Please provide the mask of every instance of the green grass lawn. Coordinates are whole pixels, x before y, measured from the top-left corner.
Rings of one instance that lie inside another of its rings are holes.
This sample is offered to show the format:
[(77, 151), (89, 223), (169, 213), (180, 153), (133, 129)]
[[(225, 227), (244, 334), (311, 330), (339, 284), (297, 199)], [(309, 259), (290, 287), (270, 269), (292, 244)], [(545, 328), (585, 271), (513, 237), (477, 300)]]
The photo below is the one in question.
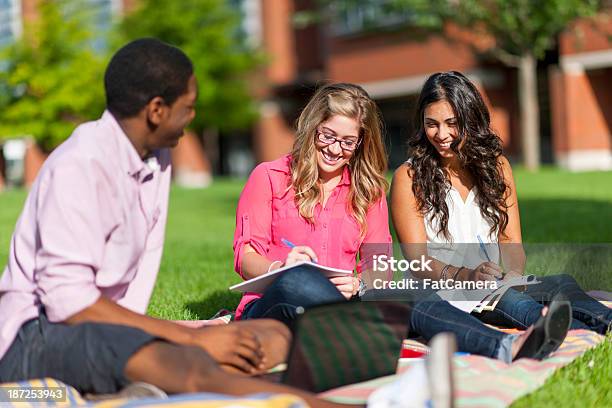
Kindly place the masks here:
[[(188, 190), (177, 188), (172, 189), (164, 255), (158, 280), (148, 312), (154, 316), (173, 319), (207, 319), (222, 307), (233, 308), (237, 305), (240, 295), (228, 292), (227, 287), (241, 280), (233, 270), (232, 244), (235, 208), (243, 181), (219, 180), (206, 190)], [(547, 265), (548, 274), (558, 270), (572, 273), (585, 287), (612, 290), (612, 265), (609, 252), (599, 252), (596, 246), (578, 245), (589, 243), (612, 243), (612, 172), (574, 174), (554, 169), (545, 169), (534, 175), (520, 170), (515, 171), (522, 219), (523, 235), (531, 262)], [(512, 405), (520, 407), (547, 406), (609, 406), (612, 398), (612, 346), (610, 340), (551, 377), (543, 388)], [(11, 233), (26, 196), (25, 191), (12, 191), (0, 194), (0, 265), (4, 265), (8, 252)]]

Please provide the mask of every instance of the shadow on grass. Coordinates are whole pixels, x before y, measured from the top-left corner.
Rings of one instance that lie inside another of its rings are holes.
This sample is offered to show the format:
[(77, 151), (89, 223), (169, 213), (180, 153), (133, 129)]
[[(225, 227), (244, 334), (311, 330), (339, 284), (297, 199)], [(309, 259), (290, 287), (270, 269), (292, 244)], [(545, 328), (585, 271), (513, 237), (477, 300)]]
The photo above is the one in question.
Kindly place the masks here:
[(558, 199), (552, 198), (540, 199), (524, 198), (519, 200), (519, 204), (522, 228), (523, 242), (540, 243), (563, 242), (570, 243), (593, 243), (612, 242), (612, 202), (600, 200)]
[(210, 319), (218, 311), (223, 308), (230, 310), (235, 310), (241, 298), (241, 294), (236, 292), (232, 292), (228, 290), (216, 290), (200, 301), (194, 302), (190, 302), (186, 305), (186, 309), (195, 315), (198, 320), (205, 319)]

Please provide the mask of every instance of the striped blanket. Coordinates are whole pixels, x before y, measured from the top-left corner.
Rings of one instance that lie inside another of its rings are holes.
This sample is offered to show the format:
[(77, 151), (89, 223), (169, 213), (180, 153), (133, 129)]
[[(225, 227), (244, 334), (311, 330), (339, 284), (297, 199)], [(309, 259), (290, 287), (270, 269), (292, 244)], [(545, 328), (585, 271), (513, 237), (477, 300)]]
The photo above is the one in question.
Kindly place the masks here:
[[(232, 407), (255, 408), (306, 408), (307, 406), (301, 399), (293, 395), (264, 393), (237, 397), (211, 393), (199, 393), (174, 395), (166, 399), (154, 399), (146, 398), (134, 400), (122, 399), (115, 399), (98, 402), (85, 401), (78, 392), (73, 388), (53, 379), (47, 378), (0, 385), (0, 408), (70, 407), (115, 408), (136, 408), (153, 406), (157, 408), (211, 408)], [(50, 390), (63, 389), (62, 398), (42, 398), (37, 401), (30, 398), (21, 400), (9, 390), (38, 390), (43, 387)]]
[[(570, 332), (562, 346), (550, 357), (543, 361), (522, 359), (512, 364), (507, 364), (501, 361), (475, 355), (459, 356), (454, 359), (456, 386), (456, 407), (504, 407), (509, 405), (515, 400), (539, 388), (554, 371), (568, 364), (589, 349), (602, 342), (605, 337), (586, 330), (575, 330)], [(351, 385), (324, 392), (319, 396), (332, 401), (349, 404), (363, 404), (374, 390), (395, 380), (395, 376), (389, 376), (358, 384)], [(398, 369), (399, 374), (409, 370), (411, 366), (403, 366)]]
[[(456, 386), (455, 402), (457, 407), (506, 407), (519, 398), (536, 390), (558, 369), (568, 364), (589, 350), (605, 340), (605, 337), (588, 330), (571, 330), (559, 349), (548, 358), (542, 361), (522, 359), (512, 364), (507, 364), (501, 361), (475, 355), (459, 356), (454, 358)], [(361, 383), (338, 388), (320, 394), (320, 396), (331, 401), (349, 404), (363, 404), (374, 390), (395, 380), (397, 376), (388, 376)], [(410, 369), (410, 365), (404, 365), (398, 364), (398, 374)], [(612, 307), (612, 301), (602, 301), (607, 307)], [(513, 328), (504, 332), (519, 332)]]
[[(454, 358), (456, 385), (456, 407), (504, 407), (509, 405), (515, 400), (539, 388), (554, 371), (568, 364), (591, 348), (604, 341), (604, 337), (593, 332), (585, 330), (572, 330), (568, 335), (561, 347), (550, 357), (540, 362), (526, 359), (510, 364), (476, 355), (459, 356)], [(75, 389), (53, 379), (47, 378), (0, 385), (0, 407), (65, 407), (86, 406), (100, 408), (125, 408), (151, 406), (159, 408), (182, 408), (201, 407), (205, 408), (232, 407), (262, 408), (267, 407), (277, 408), (284, 407), (298, 408), (307, 406), (302, 400), (294, 396), (282, 395), (259, 394), (236, 398), (217, 394), (201, 393), (176, 395), (164, 400), (155, 399), (125, 400), (118, 399), (99, 402), (86, 401)], [(364, 404), (371, 393), (376, 389), (395, 380), (395, 376), (388, 376), (361, 383), (342, 387), (319, 394), (323, 398), (336, 402), (351, 404)], [(58, 387), (65, 389), (65, 398), (61, 401), (27, 403), (23, 402), (11, 402), (6, 390), (13, 389), (31, 389), (32, 387), (54, 389)], [(224, 317), (208, 321), (176, 322), (195, 327), (228, 323), (228, 319)], [(398, 364), (398, 374), (411, 369), (410, 365)], [(612, 302), (601, 302), (611, 308)], [(422, 344), (415, 344), (415, 348), (423, 348)]]

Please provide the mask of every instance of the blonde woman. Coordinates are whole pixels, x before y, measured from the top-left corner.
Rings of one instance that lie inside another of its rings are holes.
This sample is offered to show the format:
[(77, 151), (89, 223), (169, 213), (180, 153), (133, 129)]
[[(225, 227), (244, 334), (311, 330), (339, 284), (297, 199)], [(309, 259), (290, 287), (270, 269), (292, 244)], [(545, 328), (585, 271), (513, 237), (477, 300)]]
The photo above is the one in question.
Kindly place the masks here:
[[(314, 261), (324, 265), (350, 270), (354, 270), (357, 253), (364, 260), (369, 256), (363, 252), (366, 243), (381, 244), (389, 249), (391, 241), (385, 193), (388, 185), (384, 176), (387, 166), (381, 131), (381, 123), (376, 105), (359, 86), (348, 84), (332, 84), (319, 89), (302, 112), (297, 124), (297, 138), (291, 153), (275, 161), (262, 163), (254, 169), (241, 195), (237, 210), (237, 220), (234, 244), (236, 271), (245, 279), (250, 279), (277, 268), (303, 261)], [(246, 294), (237, 309), (237, 317), (249, 318), (271, 316), (284, 320), (293, 319), (296, 305), (304, 307), (349, 299), (357, 293), (360, 284), (359, 277), (339, 277), (328, 280), (321, 275), (304, 273), (286, 274), (273, 285), (263, 302), (260, 294)]]
[[(387, 163), (382, 138), (382, 127), (377, 107), (361, 87), (349, 84), (330, 84), (318, 90), (301, 113), (297, 126), (297, 136), (292, 153), (275, 161), (262, 163), (254, 169), (242, 192), (237, 209), (234, 245), (236, 271), (247, 281), (273, 269), (303, 261), (313, 261), (326, 266), (357, 271), (357, 277), (327, 278), (318, 272), (303, 268), (295, 268), (282, 274), (261, 294), (249, 293), (244, 295), (237, 310), (237, 318), (247, 319), (269, 317), (289, 323), (295, 318), (297, 309), (323, 304), (341, 302), (356, 296), (361, 285), (360, 271), (366, 271), (374, 254), (391, 254), (391, 237), (389, 229), (386, 196), (387, 183), (384, 177)], [(413, 302), (407, 321), (411, 330), (428, 339), (441, 332), (455, 333), (459, 350), (501, 359), (508, 362), (519, 356), (542, 358), (552, 351), (550, 340), (557, 346), (564, 339), (567, 328), (552, 339), (547, 335), (553, 324), (569, 320), (569, 309), (567, 305), (556, 313), (547, 314), (523, 335), (511, 336), (486, 327), (478, 319), (455, 308), (432, 293), (431, 296), (421, 296), (422, 301)], [(355, 265), (358, 253), (360, 261)]]

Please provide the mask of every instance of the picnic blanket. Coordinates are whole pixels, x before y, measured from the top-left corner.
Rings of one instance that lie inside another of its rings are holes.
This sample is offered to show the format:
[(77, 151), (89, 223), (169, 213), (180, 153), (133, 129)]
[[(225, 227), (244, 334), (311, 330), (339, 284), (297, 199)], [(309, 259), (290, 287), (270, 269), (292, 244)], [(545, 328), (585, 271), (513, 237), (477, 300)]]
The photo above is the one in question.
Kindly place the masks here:
[[(505, 407), (509, 405), (515, 400), (539, 388), (554, 371), (568, 364), (591, 348), (604, 341), (605, 337), (594, 332), (586, 330), (571, 330), (560, 348), (548, 358), (542, 361), (537, 361), (529, 359), (522, 359), (512, 364), (507, 364), (501, 361), (475, 355), (459, 356), (454, 358), (455, 376), (456, 381), (455, 400), (457, 407)], [(343, 387), (318, 394), (322, 397), (335, 402), (357, 404), (365, 403), (368, 397), (374, 390), (395, 380), (395, 375)], [(398, 368), (398, 374), (410, 369), (410, 365)]]
[(226, 324), (230, 323), (231, 319), (231, 315), (225, 315), (223, 316), (208, 320), (173, 320), (173, 322), (187, 327), (194, 328), (200, 328), (208, 326), (213, 326)]
[[(209, 408), (232, 407), (255, 408), (306, 408), (307, 404), (301, 398), (287, 394), (279, 394), (261, 393), (238, 397), (212, 393), (197, 393), (173, 395), (165, 399), (144, 398), (140, 399), (115, 399), (96, 402), (87, 401), (73, 388), (59, 381), (49, 378), (12, 383), (4, 383), (0, 388), (0, 407), (6, 408), (47, 407), (74, 407), (111, 408), (130, 408), (149, 407), (153, 406), (157, 408)], [(8, 390), (23, 390), (27, 392), (32, 389), (39, 389), (40, 386), (53, 391), (60, 387), (65, 391), (61, 399), (43, 399), (36, 401), (32, 399), (21, 400), (8, 394)]]
[[(583, 330), (571, 330), (559, 349), (548, 358), (542, 361), (523, 359), (511, 364), (476, 355), (459, 356), (454, 358), (456, 389), (456, 407), (506, 407), (519, 398), (539, 388), (554, 371), (566, 365), (603, 341), (605, 337), (591, 331)], [(11, 403), (0, 394), (0, 407), (65, 407), (86, 406), (100, 408), (125, 408), (151, 406), (162, 408), (187, 408), (196, 407), (212, 408), (232, 406), (253, 408), (268, 407), (276, 408), (285, 407), (298, 408), (307, 406), (302, 400), (294, 396), (281, 394), (258, 394), (237, 398), (224, 395), (207, 393), (184, 394), (172, 396), (167, 399), (149, 399), (131, 400), (119, 399), (96, 402), (86, 401), (75, 389), (51, 378), (30, 380), (12, 384), (2, 384), (0, 389), (5, 391), (10, 387), (22, 388), (41, 387), (51, 388), (61, 386), (66, 386), (66, 397), (64, 401), (42, 402), (33, 403), (15, 402)], [(378, 388), (395, 380), (396, 376), (392, 375), (361, 383), (338, 388), (318, 394), (323, 398), (336, 402), (351, 404), (364, 404), (371, 393)], [(229, 316), (223, 316), (215, 319), (192, 321), (174, 321), (180, 324), (195, 328), (229, 323)], [(398, 365), (398, 375), (410, 369), (410, 365)], [(612, 301), (602, 301), (607, 307), (612, 307)], [(506, 329), (505, 332), (516, 332), (516, 329)]]

